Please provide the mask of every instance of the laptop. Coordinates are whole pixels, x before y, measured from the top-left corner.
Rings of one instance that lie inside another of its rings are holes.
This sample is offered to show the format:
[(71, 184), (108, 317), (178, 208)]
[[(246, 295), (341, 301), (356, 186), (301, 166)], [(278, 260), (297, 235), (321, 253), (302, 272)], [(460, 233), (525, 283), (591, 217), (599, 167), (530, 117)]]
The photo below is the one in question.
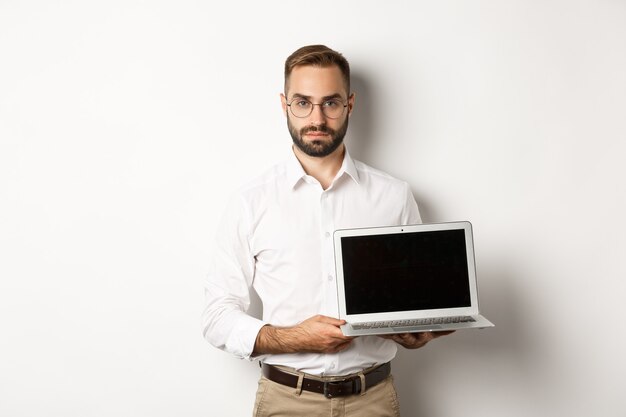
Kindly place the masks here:
[(339, 307), (339, 318), (348, 322), (340, 328), (345, 335), (353, 336), (432, 331), (444, 331), (474, 328), (484, 328), (495, 326), (479, 313), (472, 230), (470, 221), (336, 230), (334, 234), (334, 245)]

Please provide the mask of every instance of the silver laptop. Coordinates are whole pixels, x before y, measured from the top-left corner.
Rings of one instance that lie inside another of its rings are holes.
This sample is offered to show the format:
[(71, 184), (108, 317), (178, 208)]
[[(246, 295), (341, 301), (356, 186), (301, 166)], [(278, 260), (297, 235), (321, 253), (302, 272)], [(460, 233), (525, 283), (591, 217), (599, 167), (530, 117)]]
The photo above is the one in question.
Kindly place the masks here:
[(492, 327), (492, 323), (479, 313), (472, 232), (471, 223), (457, 222), (336, 230), (334, 234), (334, 243), (339, 305), (339, 317), (348, 323), (340, 327), (345, 335), (352, 336), (431, 331), (440, 331)]

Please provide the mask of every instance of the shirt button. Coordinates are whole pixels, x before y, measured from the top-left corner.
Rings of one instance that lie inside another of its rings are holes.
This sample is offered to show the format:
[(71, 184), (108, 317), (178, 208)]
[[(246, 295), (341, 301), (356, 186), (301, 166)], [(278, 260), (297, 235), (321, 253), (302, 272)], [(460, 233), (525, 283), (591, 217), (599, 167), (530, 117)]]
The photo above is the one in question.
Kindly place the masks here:
[(327, 281), (332, 281), (333, 280), (333, 276), (332, 275), (328, 275), (327, 279), (329, 280)]
[(326, 232), (325, 235), (326, 238), (329, 238), (330, 237), (330, 233), (328, 232)]
[(335, 365), (336, 366), (334, 362), (330, 364), (330, 369), (335, 369)]

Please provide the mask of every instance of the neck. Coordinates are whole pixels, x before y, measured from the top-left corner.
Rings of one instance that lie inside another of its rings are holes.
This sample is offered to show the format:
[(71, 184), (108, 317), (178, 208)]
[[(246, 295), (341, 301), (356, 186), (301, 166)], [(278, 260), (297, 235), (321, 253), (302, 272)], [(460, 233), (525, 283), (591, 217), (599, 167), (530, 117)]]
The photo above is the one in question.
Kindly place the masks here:
[(326, 190), (331, 184), (337, 173), (341, 167), (343, 162), (345, 151), (345, 145), (341, 144), (333, 153), (324, 157), (313, 157), (306, 154), (300, 150), (297, 146), (293, 146), (294, 153), (302, 166), (306, 174), (312, 176), (321, 184), (323, 189)]

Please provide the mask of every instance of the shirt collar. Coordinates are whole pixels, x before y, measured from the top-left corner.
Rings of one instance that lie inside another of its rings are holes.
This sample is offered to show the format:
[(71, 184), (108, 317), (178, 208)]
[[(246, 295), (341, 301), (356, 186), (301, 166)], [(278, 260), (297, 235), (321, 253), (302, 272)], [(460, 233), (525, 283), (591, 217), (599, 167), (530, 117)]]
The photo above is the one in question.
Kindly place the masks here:
[[(298, 183), (301, 180), (307, 175), (292, 149), (289, 157), (287, 161), (287, 167), (286, 172), (288, 185), (293, 189)], [(340, 178), (344, 173), (350, 176), (356, 184), (359, 184), (359, 175), (354, 161), (345, 147), (344, 159), (343, 160), (342, 165), (335, 178)]]

